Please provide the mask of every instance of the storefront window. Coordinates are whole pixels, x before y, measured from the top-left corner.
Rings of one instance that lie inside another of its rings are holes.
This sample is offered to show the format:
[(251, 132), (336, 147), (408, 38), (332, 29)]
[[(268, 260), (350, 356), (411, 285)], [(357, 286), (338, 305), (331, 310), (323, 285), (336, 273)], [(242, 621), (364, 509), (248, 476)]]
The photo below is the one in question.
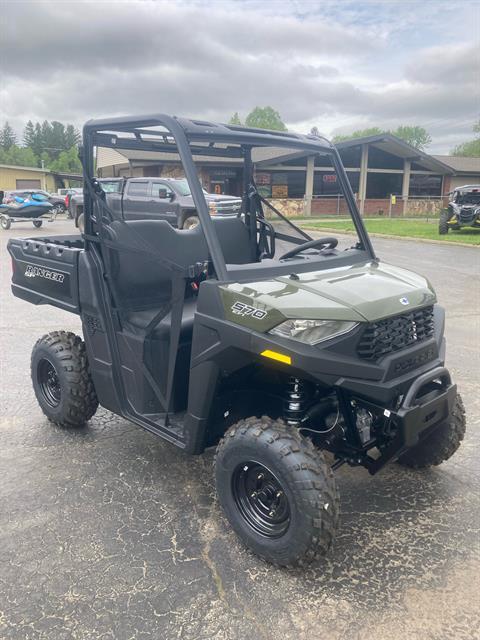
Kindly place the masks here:
[(442, 179), (442, 175), (418, 174), (411, 174), (409, 191), (410, 197), (427, 197), (425, 196), (436, 197), (441, 196)]
[(400, 195), (402, 190), (402, 174), (374, 173), (368, 173), (367, 180), (367, 191), (366, 195), (367, 199), (382, 199), (389, 198), (391, 194)]

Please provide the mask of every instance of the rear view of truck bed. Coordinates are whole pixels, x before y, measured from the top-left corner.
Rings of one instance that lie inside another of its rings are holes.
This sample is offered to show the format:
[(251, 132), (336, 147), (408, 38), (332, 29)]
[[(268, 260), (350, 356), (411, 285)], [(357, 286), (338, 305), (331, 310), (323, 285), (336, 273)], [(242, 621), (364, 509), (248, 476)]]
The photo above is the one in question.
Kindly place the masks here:
[(7, 248), (12, 258), (12, 291), (14, 295), (36, 305), (43, 304), (49, 304), (74, 313), (79, 314), (78, 268), (78, 260), (83, 247), (83, 240), (77, 235), (57, 236), (50, 238), (14, 238), (9, 240)]

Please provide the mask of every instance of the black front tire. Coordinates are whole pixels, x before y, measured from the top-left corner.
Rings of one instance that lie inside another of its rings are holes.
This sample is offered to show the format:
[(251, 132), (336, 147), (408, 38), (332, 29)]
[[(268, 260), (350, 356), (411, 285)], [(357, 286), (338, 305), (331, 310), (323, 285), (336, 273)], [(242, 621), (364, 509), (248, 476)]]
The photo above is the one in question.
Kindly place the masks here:
[(228, 429), (218, 446), (215, 461), (216, 487), (219, 501), (233, 529), (248, 548), (266, 561), (279, 566), (305, 566), (325, 555), (331, 546), (339, 520), (339, 497), (332, 471), (320, 451), (315, 448), (310, 440), (302, 436), (297, 429), (265, 416), (261, 418), (253, 417), (240, 421)]
[(51, 422), (63, 427), (78, 427), (84, 425), (96, 412), (98, 405), (98, 401), (93, 383), (89, 371), (85, 345), (81, 338), (70, 332), (56, 331), (45, 335), (38, 340), (33, 349), (31, 359), (31, 374), (34, 391), (38, 402), (43, 412)]
[(457, 394), (452, 412), (447, 420), (440, 425), (430, 434), (400, 457), (398, 461), (401, 465), (418, 469), (439, 465), (450, 458), (457, 450), (464, 437), (466, 429), (466, 421), (464, 405), (460, 394)]

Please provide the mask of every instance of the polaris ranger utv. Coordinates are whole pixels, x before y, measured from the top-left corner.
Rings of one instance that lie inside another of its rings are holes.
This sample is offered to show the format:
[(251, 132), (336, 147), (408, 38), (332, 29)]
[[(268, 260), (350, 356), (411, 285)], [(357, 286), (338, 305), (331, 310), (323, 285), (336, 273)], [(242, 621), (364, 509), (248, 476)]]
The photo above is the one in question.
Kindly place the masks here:
[[(84, 338), (60, 330), (45, 335), (34, 345), (31, 362), (32, 383), (41, 409), (52, 422), (65, 427), (78, 427), (92, 418), (99, 404), (194, 455), (216, 445), (215, 474), (218, 498), (232, 527), (249, 548), (267, 561), (284, 566), (304, 565), (329, 551), (339, 519), (339, 498), (333, 473), (343, 464), (364, 467), (373, 475), (391, 461), (418, 468), (439, 464), (454, 454), (465, 433), (463, 404), (445, 366), (444, 314), (429, 283), (422, 276), (379, 262), (365, 229), (339, 155), (327, 140), (311, 135), (256, 130), (160, 115), (89, 121), (83, 131), (85, 230), (84, 235), (10, 240), (8, 248), (13, 261), (12, 293), (34, 304), (50, 304), (81, 316)], [(165, 220), (125, 220), (111, 214), (101, 186), (94, 177), (94, 149), (100, 146), (162, 153), (183, 164), (201, 224), (190, 230), (177, 230)], [(330, 237), (311, 238), (262, 195), (255, 181), (267, 182), (260, 168), (273, 157), (286, 164), (305, 163), (305, 155), (314, 156), (316, 164), (335, 174), (359, 236), (356, 241)], [(243, 211), (236, 217), (212, 219), (197, 174), (195, 159), (209, 157), (243, 168)]]

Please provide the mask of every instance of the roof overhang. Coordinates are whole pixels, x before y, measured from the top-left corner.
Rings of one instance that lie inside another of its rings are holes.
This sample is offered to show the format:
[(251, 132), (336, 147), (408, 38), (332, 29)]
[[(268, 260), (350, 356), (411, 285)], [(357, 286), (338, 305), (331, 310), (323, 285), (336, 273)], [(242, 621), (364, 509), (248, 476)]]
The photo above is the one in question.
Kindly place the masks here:
[(335, 145), (339, 151), (357, 146), (370, 145), (401, 158), (422, 164), (428, 170), (444, 174), (450, 174), (454, 173), (453, 169), (449, 166), (430, 155), (412, 146), (394, 135), (386, 133), (343, 141)]

